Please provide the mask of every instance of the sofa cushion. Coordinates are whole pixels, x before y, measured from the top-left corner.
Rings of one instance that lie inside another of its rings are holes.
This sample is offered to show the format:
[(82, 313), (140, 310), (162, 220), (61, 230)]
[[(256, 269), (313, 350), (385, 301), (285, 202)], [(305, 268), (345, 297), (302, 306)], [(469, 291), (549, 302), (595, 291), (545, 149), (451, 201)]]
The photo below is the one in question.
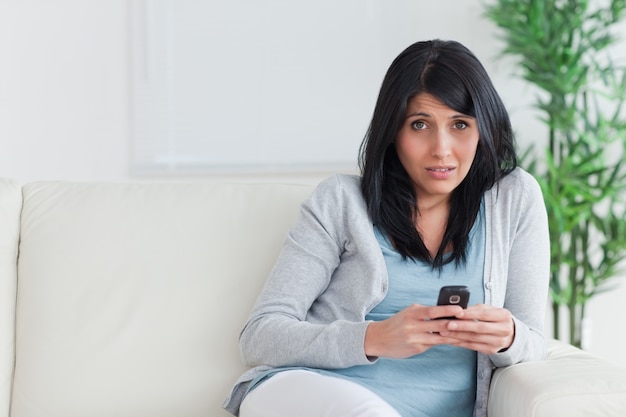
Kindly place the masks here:
[(231, 384), (243, 370), (238, 353), (238, 333), (263, 283), (298, 212), (301, 201), (310, 193), (312, 187), (269, 184), (170, 183), (156, 184), (33, 183), (24, 187), (17, 307), (17, 353), (11, 417), (175, 416), (179, 417), (228, 415), (219, 407)]

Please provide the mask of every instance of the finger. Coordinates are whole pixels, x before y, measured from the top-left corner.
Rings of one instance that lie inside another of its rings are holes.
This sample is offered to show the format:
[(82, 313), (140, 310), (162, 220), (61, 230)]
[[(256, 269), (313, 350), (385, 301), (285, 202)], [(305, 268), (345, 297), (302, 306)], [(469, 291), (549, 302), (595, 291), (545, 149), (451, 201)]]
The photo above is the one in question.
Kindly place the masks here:
[(462, 320), (451, 320), (446, 326), (446, 331), (457, 333), (466, 333), (470, 335), (489, 335), (501, 337), (502, 336), (507, 336), (511, 334), (513, 330), (512, 319), (504, 321), (491, 322), (487, 321), (460, 319)]
[(475, 341), (471, 341), (455, 339), (449, 342), (450, 345), (463, 348), (472, 350), (489, 355), (490, 355), (502, 352), (507, 346), (501, 342), (493, 341), (485, 342)]
[(475, 320), (480, 321), (491, 322), (506, 321), (510, 319), (511, 315), (509, 311), (505, 309), (486, 305), (482, 304), (478, 304), (467, 308), (464, 312), (462, 318), (470, 320)]
[(432, 320), (436, 320), (450, 317), (454, 317), (459, 318), (464, 317), (464, 310), (459, 306), (449, 305), (444, 306), (434, 306), (430, 307), (425, 310), (427, 315), (428, 319)]
[(469, 343), (469, 341), (456, 339), (456, 338), (443, 335), (443, 331), (441, 332), (434, 331), (426, 336), (424, 339), (424, 343), (430, 347), (441, 345), (453, 345), (463, 343)]
[(428, 320), (428, 331), (431, 333), (435, 333), (439, 334), (443, 333), (448, 332), (450, 324), (451, 323), (456, 321), (456, 319), (441, 318), (441, 319)]
[(441, 332), (441, 335), (447, 337), (455, 339), (459, 342), (464, 343), (464, 347), (472, 347), (476, 349), (480, 346), (482, 351), (496, 352), (509, 347), (513, 341), (514, 337), (514, 325), (512, 320), (508, 326), (505, 322), (494, 323), (482, 322), (475, 322), (469, 323), (459, 320), (451, 321), (447, 326), (447, 330)]

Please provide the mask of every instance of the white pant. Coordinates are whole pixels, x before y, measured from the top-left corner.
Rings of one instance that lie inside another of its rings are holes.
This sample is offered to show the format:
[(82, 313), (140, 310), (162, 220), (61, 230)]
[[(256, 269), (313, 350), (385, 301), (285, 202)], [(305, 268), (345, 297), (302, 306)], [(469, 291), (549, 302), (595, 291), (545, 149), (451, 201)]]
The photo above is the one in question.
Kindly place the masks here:
[(279, 373), (263, 382), (245, 397), (240, 408), (240, 417), (401, 417), (399, 413), (375, 393), (357, 383), (337, 377), (329, 376), (303, 370), (292, 370)]

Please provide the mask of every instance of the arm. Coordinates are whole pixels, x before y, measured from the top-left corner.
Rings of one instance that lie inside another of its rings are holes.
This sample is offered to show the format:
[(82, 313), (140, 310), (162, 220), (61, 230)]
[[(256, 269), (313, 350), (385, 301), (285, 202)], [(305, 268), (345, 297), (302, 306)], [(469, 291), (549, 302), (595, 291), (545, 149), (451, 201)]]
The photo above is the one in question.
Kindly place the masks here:
[[(349, 216), (341, 185), (334, 177), (318, 185), (311, 197), (302, 205), (300, 217), (289, 233), (282, 251), (245, 325), (240, 337), (240, 343), (243, 360), (247, 365), (292, 366), (303, 366), (337, 368), (366, 363), (370, 363), (365, 355), (363, 345), (367, 324), (362, 317), (348, 314), (350, 299), (343, 305), (337, 302), (338, 293), (346, 294), (347, 288), (340, 288), (342, 281), (335, 277), (337, 269), (340, 265), (345, 269), (353, 244), (345, 229)], [(343, 284), (353, 286), (362, 286), (351, 281)], [(363, 229), (367, 226), (355, 225)]]
[(492, 362), (499, 367), (527, 361), (545, 359), (547, 349), (544, 334), (545, 314), (548, 298), (550, 267), (550, 249), (547, 214), (541, 190), (536, 180), (528, 174), (523, 173), (524, 192), (521, 196), (520, 207), (517, 224), (512, 233), (508, 267), (508, 274), (504, 304), (504, 308), (512, 313), (516, 331), (514, 342), (506, 352), (491, 356)]

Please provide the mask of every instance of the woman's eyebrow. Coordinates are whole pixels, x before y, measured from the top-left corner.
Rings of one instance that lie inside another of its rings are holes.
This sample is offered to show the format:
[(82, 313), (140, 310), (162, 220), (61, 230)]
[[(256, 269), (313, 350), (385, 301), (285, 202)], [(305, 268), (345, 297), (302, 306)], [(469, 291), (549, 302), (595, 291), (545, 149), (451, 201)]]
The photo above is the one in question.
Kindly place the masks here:
[[(413, 117), (432, 117), (432, 115), (428, 113), (424, 112), (414, 112), (406, 115), (406, 119)], [(468, 115), (460, 113), (458, 113), (450, 116), (448, 119), (466, 118), (475, 119), (475, 117)]]
[(407, 119), (411, 117), (433, 117), (429, 114), (424, 112), (412, 112), (414, 113), (407, 114), (406, 117)]

